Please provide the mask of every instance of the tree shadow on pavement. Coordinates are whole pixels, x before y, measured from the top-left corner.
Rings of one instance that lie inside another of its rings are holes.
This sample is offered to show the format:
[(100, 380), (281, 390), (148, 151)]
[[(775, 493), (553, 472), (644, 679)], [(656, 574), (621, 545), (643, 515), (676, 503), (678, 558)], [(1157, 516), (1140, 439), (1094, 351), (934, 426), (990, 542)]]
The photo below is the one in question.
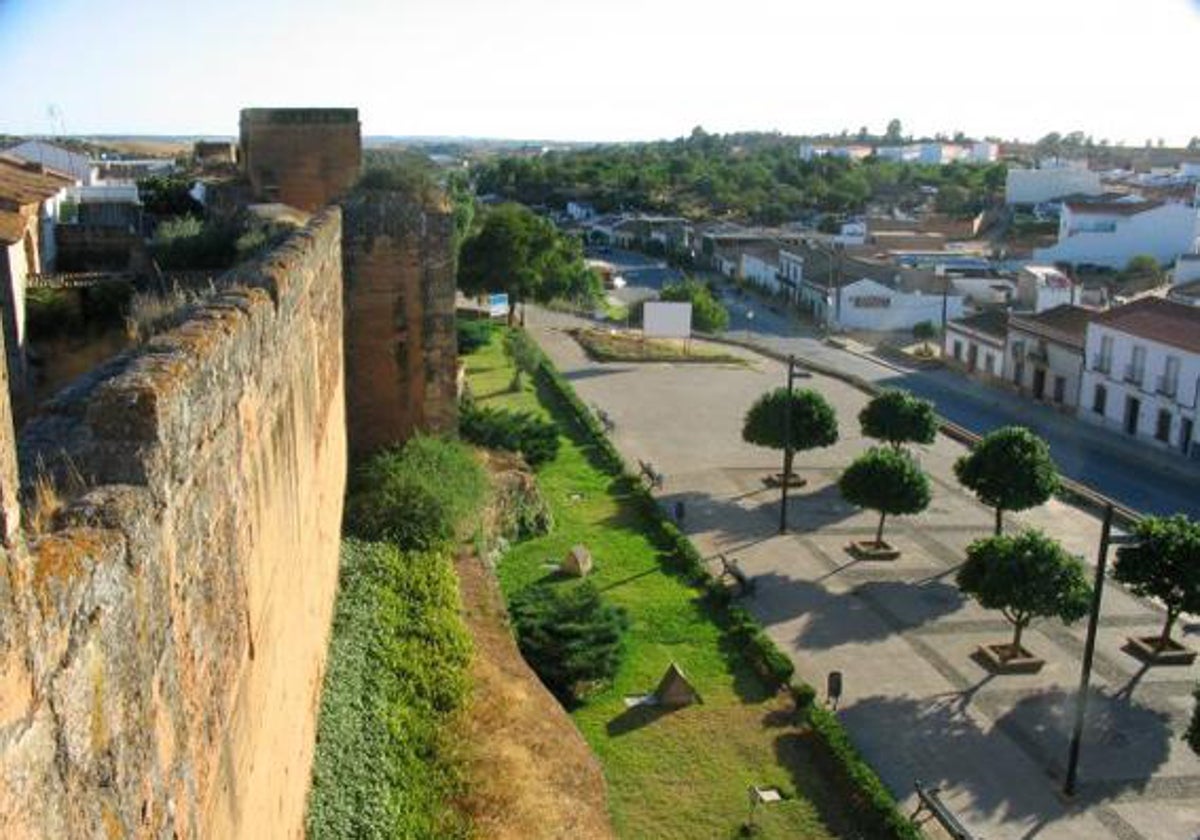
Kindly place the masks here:
[(834, 593), (812, 582), (771, 573), (755, 576), (754, 614), (766, 625), (778, 624), (801, 616), (807, 621), (791, 643), (797, 648), (828, 650), (842, 645), (880, 641), (954, 613), (967, 603), (956, 587), (942, 582), (919, 584), (897, 581), (872, 581), (864, 583), (845, 593)]
[[(892, 790), (905, 795), (916, 779), (941, 788), (952, 808), (957, 793), (968, 791), (975, 813), (1012, 822), (1034, 820), (1038, 829), (1068, 813), (1056, 794), (1061, 786), (1075, 705), (1075, 693), (1054, 689), (1030, 693), (1002, 712), (987, 731), (967, 709), (981, 702), (978, 696), (968, 704), (958, 692), (925, 699), (871, 696), (845, 707), (839, 715), (856, 743)], [(1125, 793), (1143, 791), (1156, 770), (1168, 759), (1170, 735), (1165, 714), (1094, 688), (1090, 693), (1076, 801), (1085, 807)]]

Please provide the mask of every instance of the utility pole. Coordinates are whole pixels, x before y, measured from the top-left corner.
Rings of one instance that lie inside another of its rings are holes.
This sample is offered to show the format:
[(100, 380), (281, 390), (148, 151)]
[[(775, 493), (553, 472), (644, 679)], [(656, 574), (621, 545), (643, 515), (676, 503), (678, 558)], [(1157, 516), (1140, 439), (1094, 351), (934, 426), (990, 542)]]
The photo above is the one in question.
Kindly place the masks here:
[[(1087, 699), (1100, 613), (1108, 551), (1112, 541), (1111, 530), (1115, 507), (1109, 502), (1105, 509), (1098, 554), (1092, 602), (1082, 664), (1080, 683), (1076, 704), (1074, 726), (1069, 748), (1068, 761), (1063, 791), (1066, 796), (1074, 796), (1076, 786), (1078, 763), (1087, 705)], [(1120, 542), (1130, 542), (1129, 538), (1114, 540)]]
[(792, 437), (792, 402), (795, 365), (794, 355), (789, 355), (787, 363), (787, 399), (785, 405), (785, 414), (784, 455), (781, 490), (781, 509), (779, 534), (787, 533), (787, 518), (788, 492), (791, 475)]

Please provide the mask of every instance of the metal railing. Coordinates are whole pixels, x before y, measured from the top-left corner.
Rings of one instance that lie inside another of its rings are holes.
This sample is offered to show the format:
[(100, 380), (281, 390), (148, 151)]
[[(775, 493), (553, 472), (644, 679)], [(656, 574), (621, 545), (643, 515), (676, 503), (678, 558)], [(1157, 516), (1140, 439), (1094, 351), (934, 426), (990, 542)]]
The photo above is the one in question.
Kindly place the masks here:
[(1106, 374), (1111, 373), (1111, 366), (1112, 362), (1111, 357), (1100, 354), (1093, 354), (1092, 366), (1095, 371)]
[(1133, 364), (1126, 365), (1124, 378), (1126, 382), (1138, 385), (1142, 385), (1144, 378), (1144, 368)]
[(1176, 396), (1178, 389), (1178, 381), (1176, 377), (1159, 376), (1157, 380), (1156, 389), (1157, 393), (1172, 398)]

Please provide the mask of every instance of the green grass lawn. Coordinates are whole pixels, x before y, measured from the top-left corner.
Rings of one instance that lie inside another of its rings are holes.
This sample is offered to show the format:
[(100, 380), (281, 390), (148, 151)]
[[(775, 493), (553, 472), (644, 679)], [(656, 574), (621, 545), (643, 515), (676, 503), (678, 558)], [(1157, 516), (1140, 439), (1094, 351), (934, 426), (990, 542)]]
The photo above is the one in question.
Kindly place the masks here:
[[(847, 804), (824, 779), (812, 757), (807, 735), (790, 724), (790, 701), (767, 695), (763, 686), (711, 618), (698, 591), (661, 568), (658, 550), (648, 537), (642, 512), (616, 491), (616, 480), (593, 465), (585, 440), (574, 434), (564, 434), (558, 457), (541, 468), (537, 478), (554, 512), (555, 528), (552, 534), (518, 544), (500, 562), (499, 577), (506, 595), (552, 574), (552, 565), (575, 543), (585, 543), (596, 561), (592, 579), (610, 601), (627, 610), (630, 620), (625, 657), (614, 684), (592, 695), (572, 716), (602, 763), (609, 787), (610, 810), (619, 835), (626, 838), (724, 838), (736, 836), (748, 813), (748, 785), (778, 786), (787, 801), (758, 809), (763, 838), (823, 838), (855, 834)], [(471, 389), (481, 404), (540, 412), (559, 420), (560, 428), (574, 430), (573, 421), (548, 393), (540, 395), (529, 382), (520, 393), (507, 390), (513, 375), (496, 335), (489, 346), (466, 358)], [(681, 667), (702, 695), (704, 703), (661, 715), (649, 709), (626, 710), (623, 697), (651, 692), (672, 660)]]

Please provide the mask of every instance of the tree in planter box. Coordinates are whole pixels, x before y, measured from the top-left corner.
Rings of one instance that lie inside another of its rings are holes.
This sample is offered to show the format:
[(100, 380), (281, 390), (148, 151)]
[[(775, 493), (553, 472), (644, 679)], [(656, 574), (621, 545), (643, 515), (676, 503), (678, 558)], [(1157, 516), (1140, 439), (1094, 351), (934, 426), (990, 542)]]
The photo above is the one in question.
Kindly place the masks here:
[(977, 540), (968, 547), (966, 562), (960, 567), (956, 581), (961, 590), (975, 599), (986, 609), (998, 609), (1015, 628), (1007, 659), (1021, 656), (1021, 633), (1037, 617), (1057, 617), (1065, 623), (1070, 623), (1084, 616), (1089, 610), (1092, 594), (1082, 563), (1070, 554), (1058, 543), (1039, 531), (1030, 529), (1015, 536), (999, 535)]
[(930, 480), (908, 453), (902, 450), (873, 447), (851, 464), (839, 480), (839, 491), (850, 504), (880, 512), (880, 518), (874, 542), (875, 549), (885, 548), (882, 537), (887, 515), (903, 515), (919, 513), (929, 506), (931, 498)]
[(1168, 611), (1156, 648), (1161, 652), (1173, 646), (1170, 636), (1174, 623), (1182, 612), (1200, 613), (1200, 524), (1182, 515), (1169, 517), (1145, 517), (1133, 528), (1137, 543), (1119, 547), (1113, 575), (1116, 580), (1127, 585), (1137, 596), (1153, 598), (1161, 602)]
[(833, 445), (839, 439), (835, 409), (817, 392), (808, 388), (791, 391), (790, 435), (787, 422), (789, 394), (788, 388), (779, 388), (762, 395), (752, 406), (745, 417), (742, 434), (743, 440), (751, 444), (785, 451), (784, 476), (785, 481), (791, 476), (793, 459), (796, 452)]
[(897, 450), (907, 443), (931, 444), (935, 441), (938, 425), (937, 418), (932, 404), (905, 391), (897, 389), (888, 389), (875, 396), (859, 413), (859, 421), (863, 435), (885, 442)]
[(1018, 511), (1044, 504), (1060, 487), (1059, 476), (1045, 441), (1024, 427), (1011, 426), (996, 430), (982, 439), (971, 452), (959, 459), (954, 466), (955, 475), (964, 486), (973, 491), (982, 503), (995, 509), (995, 536), (1002, 533), (1002, 515), (1005, 510)]

